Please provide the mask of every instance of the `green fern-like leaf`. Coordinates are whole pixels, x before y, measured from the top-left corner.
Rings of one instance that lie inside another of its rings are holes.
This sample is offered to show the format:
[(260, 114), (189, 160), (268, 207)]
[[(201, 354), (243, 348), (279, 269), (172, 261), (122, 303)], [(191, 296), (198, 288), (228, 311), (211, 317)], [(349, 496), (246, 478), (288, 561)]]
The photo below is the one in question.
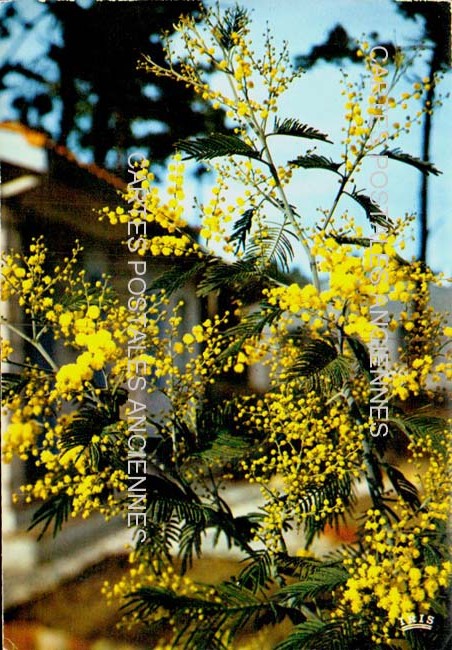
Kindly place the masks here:
[(216, 292), (222, 289), (241, 289), (250, 283), (258, 282), (262, 277), (262, 275), (257, 267), (255, 259), (247, 259), (241, 260), (231, 263), (226, 262), (219, 258), (212, 258), (207, 265), (205, 265), (202, 277), (197, 286), (197, 295), (206, 297), (209, 293)]
[(19, 395), (26, 386), (28, 382), (28, 379), (19, 373), (15, 373), (3, 372), (1, 375), (1, 392), (2, 400), (5, 401), (11, 397)]
[(189, 457), (188, 463), (198, 462), (219, 468), (225, 464), (234, 464), (248, 453), (254, 442), (244, 438), (241, 431), (237, 432), (234, 426), (234, 419), (236, 411), (236, 404), (232, 401), (217, 403), (209, 402), (202, 408), (198, 409), (196, 420), (196, 427), (198, 442), (197, 451)]
[(242, 348), (247, 339), (260, 335), (266, 327), (270, 325), (281, 315), (282, 311), (278, 306), (263, 302), (258, 310), (249, 314), (236, 325), (228, 329), (225, 333), (232, 342), (218, 357), (219, 362), (223, 362), (225, 358), (236, 355)]
[(348, 244), (355, 245), (363, 247), (369, 247), (371, 243), (370, 238), (357, 237), (341, 235), (333, 235), (332, 236), (335, 241), (340, 244)]
[(418, 490), (405, 476), (402, 472), (392, 465), (384, 464), (383, 466), (386, 470), (387, 475), (398, 495), (415, 510), (420, 506), (420, 500)]
[(242, 7), (237, 6), (226, 10), (224, 15), (220, 21), (216, 26), (216, 30), (220, 36), (220, 42), (224, 49), (228, 51), (234, 47), (235, 42), (233, 38), (233, 34), (241, 34), (248, 23), (248, 12)]
[(360, 369), (369, 379), (371, 378), (370, 367), (370, 359), (369, 352), (365, 344), (362, 343), (359, 339), (354, 337), (348, 336), (346, 340), (348, 345), (352, 351)]
[[(207, 508), (201, 504), (190, 500), (179, 491), (174, 498), (167, 495), (163, 496), (156, 492), (162, 487), (159, 481), (154, 479), (152, 483), (155, 489), (152, 495), (148, 493), (148, 515), (150, 520), (156, 523), (165, 523), (175, 518), (179, 521), (183, 521), (196, 524), (200, 523), (207, 524)], [(176, 493), (177, 487), (171, 483), (171, 487)], [(148, 490), (150, 481), (148, 479)]]
[[(305, 579), (314, 573), (320, 565), (325, 566), (336, 566), (339, 562), (337, 560), (327, 563), (314, 557), (305, 557), (291, 556), (286, 553), (281, 552), (276, 557), (276, 563), (278, 572), (283, 575), (299, 580)], [(342, 556), (339, 561), (342, 564)]]
[(179, 499), (164, 498), (158, 495), (149, 498), (147, 502), (148, 536), (149, 540), (153, 534), (151, 546), (159, 553), (169, 558), (173, 547), (178, 547), (181, 560), (181, 572), (185, 573), (192, 564), (194, 555), (200, 557), (202, 548), (202, 535), (208, 526), (209, 520), (207, 510), (196, 504)]
[(323, 566), (321, 564), (309, 577), (300, 582), (288, 585), (278, 591), (277, 596), (284, 602), (288, 602), (295, 607), (299, 607), (305, 604), (307, 600), (314, 599), (323, 594), (331, 594), (332, 591), (345, 583), (350, 576), (348, 572), (340, 567)]
[(279, 265), (283, 272), (288, 273), (290, 264), (294, 255), (291, 238), (295, 239), (293, 232), (284, 225), (276, 225), (268, 224), (264, 231), (257, 232), (248, 245), (246, 252), (246, 258), (256, 259), (258, 265), (262, 271), (266, 271), (273, 265)]
[(226, 582), (221, 584), (218, 588), (219, 595), (227, 605), (227, 612), (229, 616), (228, 628), (233, 636), (247, 625), (253, 624), (253, 620), (258, 629), (260, 626), (255, 619), (262, 621), (262, 617), (265, 617), (265, 624), (274, 624), (280, 621), (286, 614), (286, 610), (274, 601), (269, 602), (263, 601), (252, 591), (234, 582)]
[(447, 421), (442, 417), (417, 413), (405, 417), (405, 421), (412, 430), (421, 437), (427, 435), (432, 436), (436, 438), (440, 437), (444, 440), (444, 433), (448, 425)]
[[(443, 549), (439, 547), (436, 531), (430, 540), (423, 544), (423, 554), (426, 565), (433, 565), (439, 567), (442, 562), (444, 557), (448, 554), (448, 547)], [(428, 537), (426, 534), (427, 539), (428, 541)]]
[[(86, 450), (92, 470), (98, 470), (110, 466), (120, 469), (124, 469), (123, 449), (116, 443), (123, 437), (118, 427), (119, 421), (119, 407), (123, 400), (123, 396), (113, 395), (106, 391), (105, 398), (109, 404), (90, 403), (83, 405), (61, 434), (61, 446), (64, 452), (81, 446), (80, 457)], [(108, 439), (111, 443), (107, 451), (103, 450), (103, 445), (93, 442), (93, 435)]]
[(55, 537), (62, 528), (64, 523), (68, 520), (72, 509), (73, 497), (63, 492), (48, 498), (44, 504), (35, 512), (28, 530), (33, 528), (42, 524), (43, 525), (38, 538), (40, 540), (53, 521), (53, 536)]
[(431, 162), (422, 160), (404, 152), (400, 148), (390, 149), (386, 148), (378, 155), (387, 157), (389, 158), (413, 166), (424, 174), (440, 175), (442, 172), (435, 167)]
[[(335, 503), (337, 498), (341, 499), (346, 507), (352, 507), (356, 501), (356, 497), (353, 491), (353, 484), (349, 476), (345, 476), (339, 480), (336, 476), (332, 476), (320, 486), (316, 484), (305, 488), (303, 496), (300, 500), (300, 507), (302, 511), (308, 515), (312, 512), (313, 506), (317, 514), (323, 507), (323, 505), (326, 499), (331, 503)], [(327, 513), (320, 517), (307, 516), (304, 521), (307, 548), (311, 545), (316, 535), (322, 533), (327, 525), (337, 526), (343, 515), (334, 513)]]
[(241, 217), (234, 225), (233, 232), (230, 238), (230, 242), (236, 242), (235, 253), (236, 255), (241, 249), (245, 249), (246, 240), (251, 230), (253, 219), (255, 212), (255, 208), (250, 208), (245, 211)]
[(276, 646), (275, 650), (350, 650), (350, 638), (344, 629), (344, 625), (339, 621), (329, 622), (325, 622), (318, 619), (312, 619), (304, 622), (297, 626), (291, 634), (281, 643)]
[(388, 421), (390, 427), (405, 434), (408, 439), (422, 440), (428, 436), (434, 449), (442, 453), (447, 453), (446, 438), (444, 434), (448, 425), (445, 419), (437, 416), (416, 413), (397, 417), (393, 417)]
[(298, 377), (304, 379), (308, 390), (321, 390), (327, 392), (332, 389), (340, 389), (350, 376), (350, 370), (349, 361), (343, 356), (338, 354), (337, 350), (333, 343), (327, 340), (318, 339), (309, 341), (304, 343), (300, 353), (289, 372), (289, 377), (293, 378)]
[[(246, 625), (251, 623), (256, 616), (266, 610), (273, 611), (267, 603), (261, 601), (251, 592), (232, 583), (228, 582), (217, 586), (216, 590), (221, 598), (221, 602), (213, 602), (199, 598), (178, 595), (171, 590), (157, 587), (146, 587), (135, 591), (128, 596), (123, 612), (127, 617), (133, 614), (143, 620), (149, 619), (162, 608), (170, 613), (175, 621), (175, 626), (179, 631), (174, 641), (174, 646), (185, 650), (196, 649), (211, 650), (224, 647), (219, 640), (219, 632), (226, 627), (232, 635)], [(200, 613), (204, 614), (201, 619)]]
[(376, 202), (372, 201), (370, 197), (355, 189), (351, 192), (343, 192), (356, 201), (365, 211), (367, 218), (372, 225), (378, 225), (387, 229), (390, 230), (393, 225), (392, 221), (387, 216)]
[(330, 363), (338, 357), (338, 353), (336, 348), (333, 343), (327, 340), (319, 339), (315, 339), (303, 344), (303, 347), (296, 361), (292, 367), (291, 371), (298, 376), (307, 377), (323, 370)]
[(91, 440), (94, 435), (100, 435), (105, 427), (111, 424), (111, 417), (106, 409), (99, 408), (92, 406), (86, 406), (81, 408), (77, 414), (70, 422), (62, 434), (61, 439), (62, 449), (69, 450), (75, 447), (81, 446), (85, 448), (91, 443)]
[(175, 146), (187, 154), (186, 159), (194, 159), (198, 161), (209, 160), (218, 157), (237, 155), (253, 159), (262, 160), (259, 152), (236, 136), (218, 133), (215, 133), (209, 136), (190, 140), (181, 140)]
[(122, 608), (123, 612), (127, 614), (135, 613), (140, 615), (140, 618), (145, 619), (150, 617), (161, 607), (167, 610), (171, 613), (175, 613), (181, 608), (185, 608), (187, 614), (199, 608), (210, 613), (217, 611), (221, 606), (216, 603), (209, 603), (201, 599), (178, 595), (171, 590), (160, 587), (143, 587), (128, 595), (126, 604)]
[(151, 292), (160, 290), (164, 290), (169, 295), (170, 295), (186, 286), (190, 282), (196, 278), (198, 274), (201, 274), (207, 263), (206, 259), (202, 261), (189, 260), (188, 263), (181, 264), (176, 265), (156, 278), (150, 285), (148, 291)]
[(241, 572), (237, 579), (237, 583), (251, 590), (254, 594), (259, 589), (266, 588), (272, 580), (273, 562), (271, 555), (265, 550), (257, 551)]
[(146, 526), (147, 532), (147, 536), (146, 540), (137, 540), (137, 550), (139, 554), (144, 549), (147, 557), (152, 557), (155, 562), (158, 569), (162, 569), (168, 565), (168, 562), (172, 560), (174, 549), (179, 544), (180, 534), (180, 527), (178, 522), (174, 520), (167, 522), (157, 524), (148, 520)]
[[(209, 505), (202, 503), (195, 497), (190, 498), (182, 492), (174, 484), (175, 496), (170, 496), (162, 482), (153, 480), (152, 494), (148, 494), (148, 518), (155, 523), (164, 523), (173, 520), (189, 525), (193, 525), (200, 531), (209, 528), (218, 528), (220, 532), (225, 532), (230, 541), (235, 537), (232, 513), (216, 509)], [(162, 491), (166, 491), (163, 496)]]
[(244, 454), (250, 449), (250, 444), (241, 437), (234, 435), (226, 431), (220, 431), (209, 447), (204, 449), (196, 455), (206, 463), (228, 463), (244, 457)]
[(307, 155), (301, 155), (294, 159), (289, 161), (289, 164), (299, 167), (307, 169), (312, 168), (325, 169), (337, 173), (342, 163), (336, 163), (330, 158), (321, 155), (315, 154), (309, 154)]
[(226, 629), (232, 638), (246, 627), (261, 628), (266, 625), (273, 625), (280, 622), (286, 617), (299, 621), (305, 619), (297, 610), (283, 605), (272, 599), (260, 598), (252, 591), (237, 583), (229, 581), (215, 586), (220, 602), (214, 602), (198, 597), (180, 596), (171, 590), (157, 587), (147, 587), (141, 588), (128, 595), (126, 602), (122, 609), (124, 616), (134, 615), (147, 622), (157, 613), (166, 610), (169, 616), (163, 618), (167, 622), (170, 615), (178, 632), (173, 642), (175, 647), (185, 650), (209, 650), (226, 649), (219, 640)]
[(332, 143), (327, 134), (323, 133), (316, 129), (299, 121), (299, 120), (291, 118), (287, 118), (282, 120), (275, 119), (274, 131), (272, 134), (293, 136), (315, 140), (320, 140), (325, 142)]
[(202, 535), (205, 530), (205, 527), (202, 522), (199, 523), (185, 523), (180, 531), (180, 534), (178, 539), (179, 551), (179, 555), (182, 561), (181, 568), (181, 573), (185, 573), (192, 565), (194, 556), (200, 557), (202, 549)]
[(196, 413), (196, 429), (199, 440), (199, 452), (209, 449), (213, 442), (217, 439), (218, 435), (231, 432), (233, 425), (235, 406), (233, 401), (217, 403), (209, 400), (201, 404)]

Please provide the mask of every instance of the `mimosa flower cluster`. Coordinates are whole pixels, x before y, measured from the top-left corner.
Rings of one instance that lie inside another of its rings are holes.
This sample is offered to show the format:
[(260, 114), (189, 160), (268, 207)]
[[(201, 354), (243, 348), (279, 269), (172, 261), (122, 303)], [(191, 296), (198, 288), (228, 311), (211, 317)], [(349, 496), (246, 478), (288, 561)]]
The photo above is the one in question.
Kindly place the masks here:
[[(414, 442), (409, 446), (413, 456), (412, 460), (422, 478), (423, 502), (429, 506), (414, 512), (401, 499), (395, 504), (393, 519), (375, 508), (368, 511), (363, 533), (367, 548), (365, 554), (358, 558), (353, 557), (343, 560), (351, 575), (342, 594), (341, 607), (337, 613), (343, 615), (342, 607), (354, 614), (362, 614), (368, 617), (370, 626), (373, 631), (372, 639), (377, 645), (390, 640), (400, 618), (407, 619), (412, 615), (426, 614), (430, 611), (432, 602), (441, 590), (448, 587), (452, 574), (452, 562), (447, 557), (447, 541), (446, 534), (451, 505), (450, 475), (444, 475), (444, 464), (450, 451), (450, 424), (448, 424), (440, 450), (430, 438)], [(427, 471), (422, 472), (422, 463), (428, 456), (429, 460)], [(446, 551), (441, 558), (441, 551)]]
[[(168, 162), (166, 190), (157, 182), (145, 157), (133, 166), (134, 182), (114, 206), (105, 207), (99, 216), (112, 228), (137, 235), (123, 242), (142, 264), (167, 270), (127, 305), (116, 294), (108, 277), (92, 284), (77, 266), (78, 244), (71, 257), (52, 269), (42, 237), (25, 253), (10, 251), (3, 258), (2, 300), (16, 301), (28, 323), (25, 330), (5, 321), (15, 339), (2, 342), (2, 358), (18, 369), (4, 395), (3, 407), (10, 418), (4, 438), (4, 458), (34, 459), (44, 476), (21, 490), (19, 498), (53, 505), (58, 516), (127, 515), (127, 381), (139, 379), (145, 393), (160, 396), (161, 412), (148, 414), (142, 430), (146, 440), (147, 535), (136, 543), (126, 577), (104, 589), (109, 602), (125, 602), (129, 624), (167, 625), (155, 648), (242, 648), (236, 637), (247, 625), (256, 627), (256, 640), (272, 625), (290, 621), (289, 647), (333, 647), (339, 637), (344, 647), (390, 647), (405, 635), (399, 623), (414, 615), (444, 616), (452, 570), (446, 532), (451, 490), (447, 462), (450, 452), (450, 424), (435, 414), (452, 374), (447, 317), (431, 308), (430, 290), (448, 281), (405, 254), (405, 239), (415, 217), (386, 214), (361, 187), (367, 183), (361, 174), (367, 155), (386, 156), (389, 165), (407, 164), (397, 173), (439, 173), (431, 164), (392, 148), (393, 143), (436, 107), (425, 104), (426, 92), (440, 79), (408, 79), (410, 62), (401, 52), (377, 60), (367, 42), (356, 46), (363, 63), (361, 82), (343, 75), (344, 126), (335, 136), (279, 113), (279, 97), (302, 81), (302, 71), (292, 69), (287, 43), (279, 51), (269, 31), (264, 35), (261, 55), (256, 53), (246, 10), (216, 8), (197, 19), (182, 17), (173, 36), (163, 36), (168, 61), (163, 65), (145, 56), (139, 65), (151, 74), (193, 87), (201, 100), (224, 112), (233, 130), (176, 143), (177, 154)], [(196, 584), (185, 573), (211, 531), (241, 553), (244, 559), (233, 578), (220, 584)], [(315, 216), (306, 214), (295, 189), (314, 168), (334, 175), (339, 185)], [(334, 559), (313, 557), (309, 549), (314, 539), (335, 527), (343, 518), (356, 524), (355, 540)], [(186, 183), (192, 168), (185, 158), (208, 164), (216, 177), (204, 200), (187, 206)], [(236, 480), (260, 489), (263, 503), (258, 512), (237, 516), (227, 497)], [(189, 283), (201, 303), (199, 323), (187, 325), (181, 294)], [(49, 333), (67, 350), (67, 360), (57, 363), (43, 343)], [(35, 349), (40, 361), (20, 358), (11, 341), (20, 337)], [(129, 343), (138, 336), (133, 308), (140, 297), (144, 305), (137, 350)], [(334, 138), (342, 152), (336, 161), (319, 153)], [(385, 407), (369, 409), (375, 384), (385, 399)], [(284, 161), (277, 145), (283, 137), (294, 152)], [(301, 549), (295, 556), (287, 550), (295, 535)], [(356, 496), (364, 491), (369, 504), (362, 512)], [(374, 316), (379, 308), (387, 310), (387, 321)], [(373, 436), (378, 424), (384, 424), (385, 436)], [(405, 465), (413, 465), (415, 478), (407, 478)], [(377, 129), (384, 114), (389, 118), (384, 130)], [(377, 344), (396, 340), (391, 351)], [(189, 214), (197, 216), (196, 228), (189, 226)]]

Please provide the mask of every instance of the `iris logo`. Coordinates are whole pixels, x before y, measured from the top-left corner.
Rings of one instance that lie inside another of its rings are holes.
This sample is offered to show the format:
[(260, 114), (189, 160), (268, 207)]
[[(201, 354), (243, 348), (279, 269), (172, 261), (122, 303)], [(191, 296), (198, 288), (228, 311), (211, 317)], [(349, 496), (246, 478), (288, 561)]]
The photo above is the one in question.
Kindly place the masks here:
[(402, 631), (414, 630), (415, 629), (431, 630), (433, 626), (435, 618), (433, 615), (428, 615), (422, 614), (418, 616), (411, 614), (405, 618), (400, 617), (399, 619), (401, 626)]

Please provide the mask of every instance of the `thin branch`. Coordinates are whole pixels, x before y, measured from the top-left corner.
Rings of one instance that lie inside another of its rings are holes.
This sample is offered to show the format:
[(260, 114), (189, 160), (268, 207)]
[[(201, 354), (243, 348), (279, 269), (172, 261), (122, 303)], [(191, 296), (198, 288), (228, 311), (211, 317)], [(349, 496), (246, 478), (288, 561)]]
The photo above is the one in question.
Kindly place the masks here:
[(33, 346), (41, 355), (53, 370), (56, 373), (59, 369), (59, 368), (42, 345), (37, 341), (33, 338), (29, 337), (24, 333), (11, 324), (7, 322), (2, 322), (2, 324), (13, 332), (21, 338)]

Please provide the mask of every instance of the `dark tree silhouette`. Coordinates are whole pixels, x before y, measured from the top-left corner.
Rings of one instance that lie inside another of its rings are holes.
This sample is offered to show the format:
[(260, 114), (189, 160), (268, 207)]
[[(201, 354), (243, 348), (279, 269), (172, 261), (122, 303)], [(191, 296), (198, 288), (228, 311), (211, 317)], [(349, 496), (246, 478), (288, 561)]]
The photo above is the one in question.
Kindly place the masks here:
[[(88, 8), (82, 8), (74, 2), (58, 2), (41, 5), (41, 14), (31, 22), (20, 9), (21, 5), (8, 5), (3, 11), (1, 34), (4, 38), (6, 55), (0, 67), (3, 88), (11, 91), (12, 100), (6, 117), (17, 119), (34, 128), (43, 128), (43, 118), (54, 110), (59, 117), (45, 122), (54, 124), (50, 135), (60, 143), (76, 149), (90, 152), (93, 162), (119, 170), (125, 167), (127, 152), (138, 147), (147, 149), (151, 160), (160, 162), (171, 152), (175, 141), (196, 133), (218, 129), (222, 114), (209, 109), (187, 89), (166, 79), (155, 79), (136, 68), (137, 61), (144, 53), (162, 62), (163, 52), (159, 36), (163, 30), (171, 30), (182, 13), (197, 13), (199, 3), (178, 0), (170, 2), (138, 0), (133, 2), (95, 2)], [(27, 63), (19, 61), (14, 56), (13, 28), (22, 30), (22, 39), (33, 36), (48, 40), (47, 57)], [(42, 31), (43, 17), (53, 19), (54, 30), (47, 34)], [(58, 72), (57, 80), (53, 80), (52, 65)]]
[[(451, 6), (449, 1), (401, 2), (396, 1), (396, 5), (398, 10), (410, 19), (422, 18), (424, 23), (423, 28), (423, 42), (429, 47), (430, 51), (428, 77), (433, 78), (438, 72), (447, 70), (450, 66), (451, 46), (450, 28), (451, 24)], [(357, 40), (351, 36), (343, 26), (338, 24), (329, 33), (325, 42), (312, 47), (309, 53), (297, 57), (296, 61), (297, 65), (306, 69), (311, 68), (321, 61), (333, 63), (340, 63), (345, 60), (357, 63), (361, 61), (357, 54)], [(418, 259), (425, 263), (427, 258), (428, 238), (429, 234), (428, 221), (428, 188), (429, 178), (428, 174), (422, 174), (419, 195), (419, 229), (420, 233), (419, 242)], [(421, 154), (422, 160), (428, 162), (430, 158), (432, 123), (433, 118), (431, 110), (425, 110), (422, 128)], [(368, 35), (373, 42), (384, 46), (387, 50), (390, 57), (396, 52), (395, 45), (389, 41), (384, 43), (377, 32), (373, 32)], [(435, 98), (435, 87), (432, 83), (424, 98), (424, 110), (433, 105)]]
[[(399, 9), (408, 17), (414, 19), (420, 15), (424, 20), (424, 36), (431, 44), (431, 54), (429, 62), (429, 77), (433, 78), (438, 72), (443, 71), (450, 67), (451, 47), (450, 31), (451, 27), (451, 6), (449, 2), (401, 2)], [(420, 244), (418, 256), (422, 262), (426, 263), (429, 231), (428, 224), (428, 192), (429, 174), (423, 174), (421, 178), (419, 215), (420, 229)], [(424, 118), (422, 132), (422, 159), (427, 162), (430, 158), (431, 137), (432, 129), (432, 111), (426, 110)], [(432, 106), (435, 98), (435, 87), (432, 83), (424, 99), (424, 107)]]
[(308, 69), (312, 67), (318, 62), (322, 60), (329, 62), (336, 63), (346, 59), (356, 62), (361, 61), (357, 54), (357, 49), (356, 42), (350, 36), (346, 30), (342, 25), (339, 24), (330, 30), (326, 42), (321, 44), (313, 46), (310, 52), (305, 55), (299, 55), (296, 60), (298, 65), (304, 69)]

